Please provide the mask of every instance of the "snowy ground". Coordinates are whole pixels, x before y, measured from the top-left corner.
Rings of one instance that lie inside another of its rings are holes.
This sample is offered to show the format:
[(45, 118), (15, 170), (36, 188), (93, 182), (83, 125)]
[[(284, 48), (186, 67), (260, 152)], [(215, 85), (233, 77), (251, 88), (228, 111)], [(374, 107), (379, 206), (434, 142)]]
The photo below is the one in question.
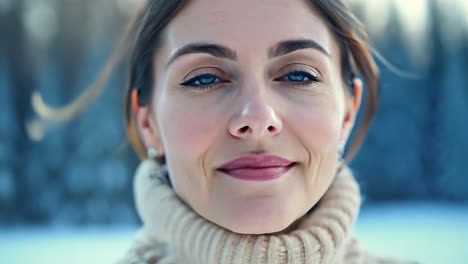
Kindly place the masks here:
[[(375, 253), (417, 260), (421, 263), (432, 264), (468, 264), (468, 205), (455, 205), (423, 203), (419, 204), (389, 204), (363, 208), (355, 230), (364, 246)], [(0, 264), (6, 264), (45, 263), (49, 264), (62, 263), (72, 264), (77, 263), (111, 263), (125, 252), (135, 227), (114, 228), (104, 229), (63, 229), (59, 228), (39, 229), (17, 229), (10, 230), (0, 229)]]

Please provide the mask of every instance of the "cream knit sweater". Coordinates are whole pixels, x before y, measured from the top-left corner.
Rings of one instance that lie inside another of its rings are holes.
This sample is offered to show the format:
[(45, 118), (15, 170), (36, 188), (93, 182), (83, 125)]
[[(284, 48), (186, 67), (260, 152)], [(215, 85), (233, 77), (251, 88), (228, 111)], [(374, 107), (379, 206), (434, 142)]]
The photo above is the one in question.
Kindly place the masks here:
[(143, 222), (143, 226), (136, 235), (129, 251), (118, 263), (125, 264), (147, 263), (168, 264), (245, 264), (249, 263), (268, 264), (341, 263), (388, 263), (410, 263), (375, 257), (361, 249), (357, 241), (351, 234), (351, 228), (357, 217), (360, 205), (360, 194), (358, 186), (349, 168), (345, 167), (337, 174), (332, 184), (320, 201), (314, 208), (311, 214), (305, 216), (297, 228), (287, 234), (273, 235), (245, 235), (234, 233), (208, 221), (189, 208), (164, 181), (159, 168), (155, 162), (147, 160), (142, 162), (137, 171), (135, 179), (135, 193), (137, 210)]

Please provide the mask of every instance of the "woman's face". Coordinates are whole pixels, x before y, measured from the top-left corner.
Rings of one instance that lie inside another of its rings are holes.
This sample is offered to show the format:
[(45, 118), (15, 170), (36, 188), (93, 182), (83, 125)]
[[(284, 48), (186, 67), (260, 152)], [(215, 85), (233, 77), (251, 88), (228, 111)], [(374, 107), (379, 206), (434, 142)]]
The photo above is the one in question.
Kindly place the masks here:
[[(341, 76), (340, 54), (338, 46), (324, 22), (306, 1), (196, 0), (186, 5), (166, 28), (163, 45), (155, 57), (155, 90), (150, 107), (140, 111), (138, 118), (139, 128), (146, 147), (153, 147), (166, 156), (170, 176), (175, 192), (192, 208), (203, 217), (234, 232), (251, 234), (272, 233), (284, 230), (313, 207), (329, 187), (337, 169), (338, 145), (347, 139), (360, 103), (360, 85), (356, 82), (354, 99), (347, 97)], [(238, 158), (248, 158), (230, 166), (222, 166)], [(278, 156), (287, 161), (271, 159), (271, 155)]]

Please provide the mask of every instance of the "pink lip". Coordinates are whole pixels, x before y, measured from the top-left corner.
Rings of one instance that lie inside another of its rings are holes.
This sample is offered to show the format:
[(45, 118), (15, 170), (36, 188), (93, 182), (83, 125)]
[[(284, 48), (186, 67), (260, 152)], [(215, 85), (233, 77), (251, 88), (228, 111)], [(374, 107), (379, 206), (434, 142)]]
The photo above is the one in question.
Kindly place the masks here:
[(231, 161), (223, 165), (217, 169), (228, 175), (241, 180), (262, 181), (272, 180), (280, 177), (290, 170), (296, 163), (281, 157), (273, 155), (247, 155)]

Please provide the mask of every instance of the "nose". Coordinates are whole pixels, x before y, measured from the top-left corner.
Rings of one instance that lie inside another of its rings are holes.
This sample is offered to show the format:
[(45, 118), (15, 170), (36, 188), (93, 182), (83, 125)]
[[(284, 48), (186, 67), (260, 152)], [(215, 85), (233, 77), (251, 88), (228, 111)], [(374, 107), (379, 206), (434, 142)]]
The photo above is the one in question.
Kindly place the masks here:
[(279, 117), (276, 112), (274, 103), (269, 101), (265, 93), (258, 91), (252, 93), (246, 94), (243, 99), (239, 110), (235, 112), (229, 123), (229, 131), (231, 135), (237, 138), (245, 139), (249, 138), (258, 139), (262, 137), (272, 137), (281, 132), (283, 125)]

